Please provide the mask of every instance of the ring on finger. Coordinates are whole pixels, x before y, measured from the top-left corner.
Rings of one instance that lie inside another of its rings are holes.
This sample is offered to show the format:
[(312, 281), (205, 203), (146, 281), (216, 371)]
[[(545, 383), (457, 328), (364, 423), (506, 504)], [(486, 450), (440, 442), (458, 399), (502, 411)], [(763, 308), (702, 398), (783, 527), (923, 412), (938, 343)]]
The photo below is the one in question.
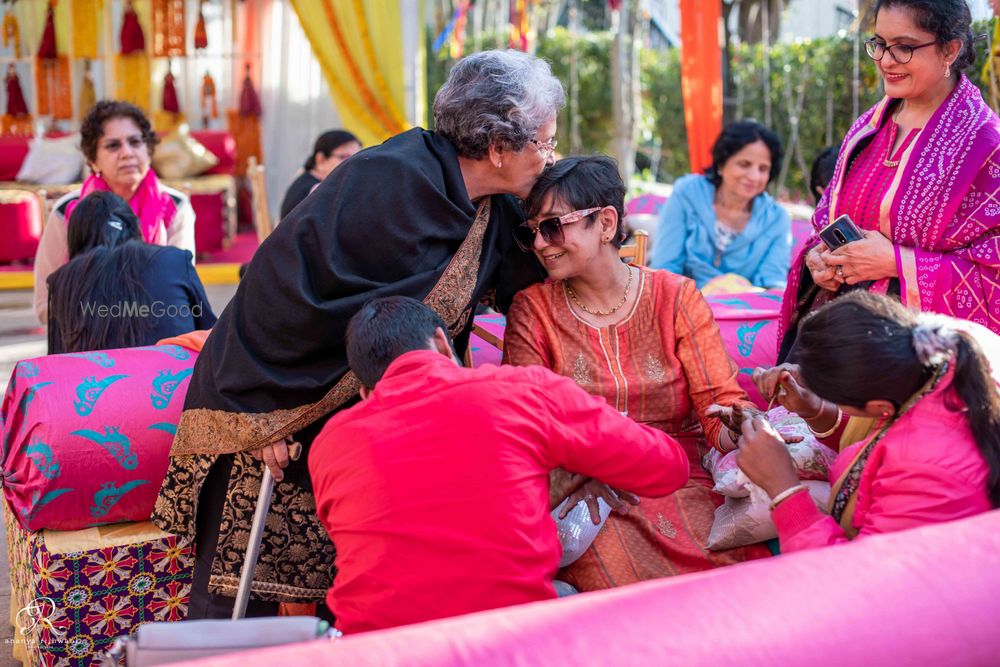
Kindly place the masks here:
[(841, 265), (837, 265), (836, 268), (836, 275), (840, 277), (844, 277), (843, 266)]

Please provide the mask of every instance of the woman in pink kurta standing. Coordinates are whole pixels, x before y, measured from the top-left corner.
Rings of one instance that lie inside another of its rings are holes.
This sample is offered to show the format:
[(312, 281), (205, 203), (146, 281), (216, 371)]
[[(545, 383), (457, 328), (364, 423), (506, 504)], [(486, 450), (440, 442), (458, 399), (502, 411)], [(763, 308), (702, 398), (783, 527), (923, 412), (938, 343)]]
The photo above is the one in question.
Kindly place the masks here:
[(865, 43), (867, 52), (877, 62), (887, 96), (855, 122), (841, 147), (835, 174), (813, 217), (816, 230), (846, 213), (865, 231), (865, 238), (832, 252), (815, 239), (805, 247), (791, 269), (783, 307), (779, 360), (794, 359), (795, 325), (804, 314), (848, 291), (858, 288), (894, 296), (910, 307), (971, 320), (1000, 333), (1000, 210), (994, 198), (1000, 184), (1000, 119), (984, 102), (978, 89), (960, 72), (975, 61), (970, 12), (965, 0), (880, 0), (876, 5), (875, 35)]
[[(988, 360), (998, 356), (1000, 338), (982, 326), (938, 315), (918, 313), (887, 297), (859, 292), (842, 297), (806, 317), (799, 329), (797, 351), (800, 366), (770, 371), (781, 379), (781, 401), (808, 407), (808, 413), (833, 408), (837, 414), (873, 418), (878, 421), (868, 437), (843, 449), (830, 470), (832, 489), (829, 517), (818, 509), (799, 479), (786, 448), (772, 428), (762, 419), (744, 420), (738, 463), (745, 474), (771, 497), (773, 514), (783, 552), (823, 546), (861, 537), (968, 517), (1000, 506), (1000, 394)], [(877, 359), (878, 373), (864, 373), (863, 369)]]

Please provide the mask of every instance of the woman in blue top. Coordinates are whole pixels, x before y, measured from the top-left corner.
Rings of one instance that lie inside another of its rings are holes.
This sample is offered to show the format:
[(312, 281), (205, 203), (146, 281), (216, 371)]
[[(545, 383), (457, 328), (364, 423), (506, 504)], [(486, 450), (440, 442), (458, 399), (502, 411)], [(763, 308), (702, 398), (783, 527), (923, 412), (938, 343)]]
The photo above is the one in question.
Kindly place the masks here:
[(738, 274), (758, 288), (785, 288), (789, 266), (792, 240), (789, 215), (765, 190), (781, 168), (782, 150), (777, 136), (769, 129), (754, 121), (739, 121), (726, 127), (715, 142), (712, 152), (713, 164), (704, 174), (691, 174), (678, 180), (664, 208), (654, 240), (651, 265), (693, 278), (700, 289), (713, 279), (726, 274)]

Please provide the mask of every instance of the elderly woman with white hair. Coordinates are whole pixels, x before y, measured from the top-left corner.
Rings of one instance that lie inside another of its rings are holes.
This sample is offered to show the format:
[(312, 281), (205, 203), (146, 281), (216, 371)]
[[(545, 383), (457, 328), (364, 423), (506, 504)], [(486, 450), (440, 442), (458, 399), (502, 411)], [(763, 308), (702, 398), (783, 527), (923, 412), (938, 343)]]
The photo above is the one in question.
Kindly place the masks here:
[(524, 220), (516, 197), (525, 198), (545, 166), (553, 161), (557, 113), (564, 103), (564, 91), (544, 61), (516, 51), (487, 51), (458, 61), (434, 101), (435, 131), (415, 128), (359, 153), (330, 175), (288, 216), (256, 253), (236, 294), (206, 342), (194, 370), (153, 521), (164, 530), (197, 540), (197, 559), (189, 618), (228, 617), (235, 597), (263, 459), (278, 481), (263, 543), (248, 615), (276, 614), (278, 602), (303, 603), (323, 600), (334, 575), (334, 549), (317, 518), (304, 456), (290, 462), (288, 445), (297, 440), (307, 447), (329, 415), (354, 402), (359, 383), (348, 367), (343, 342), (349, 318), (371, 298), (398, 295), (416, 298), (431, 306), (447, 324), (459, 355), (466, 349), (475, 307), (484, 300), (504, 310), (518, 290), (545, 276), (538, 264), (516, 248), (511, 231)]

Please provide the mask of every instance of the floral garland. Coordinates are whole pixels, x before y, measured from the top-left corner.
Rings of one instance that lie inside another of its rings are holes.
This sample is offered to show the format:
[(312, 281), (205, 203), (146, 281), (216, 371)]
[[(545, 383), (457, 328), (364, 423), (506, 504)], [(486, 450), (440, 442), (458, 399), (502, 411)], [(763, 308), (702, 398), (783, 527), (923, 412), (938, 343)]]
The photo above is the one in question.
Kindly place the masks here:
[(323, 0), (323, 5), (336, 43), (341, 52), (355, 86), (369, 110), (378, 120), (389, 134), (394, 134), (402, 130), (386, 113), (369, 88), (351, 55), (330, 0)]
[[(355, 98), (349, 93), (336, 75), (336, 72), (321, 49), (312, 49), (317, 58), (329, 84), (336, 94), (339, 103), (343, 104), (366, 128), (372, 135), (380, 139), (386, 137), (389, 132), (384, 128), (374, 123), (372, 114), (366, 112), (358, 104)], [(302, 21), (302, 28), (311, 44), (320, 44), (311, 24), (307, 21)]]
[(371, 40), (369, 27), (364, 8), (363, 0), (354, 0), (353, 4), (360, 37), (367, 62), (375, 80), (375, 85), (380, 97), (384, 102), (390, 115), (397, 126), (397, 131), (407, 128), (409, 124), (399, 111), (389, 90), (377, 61)]

